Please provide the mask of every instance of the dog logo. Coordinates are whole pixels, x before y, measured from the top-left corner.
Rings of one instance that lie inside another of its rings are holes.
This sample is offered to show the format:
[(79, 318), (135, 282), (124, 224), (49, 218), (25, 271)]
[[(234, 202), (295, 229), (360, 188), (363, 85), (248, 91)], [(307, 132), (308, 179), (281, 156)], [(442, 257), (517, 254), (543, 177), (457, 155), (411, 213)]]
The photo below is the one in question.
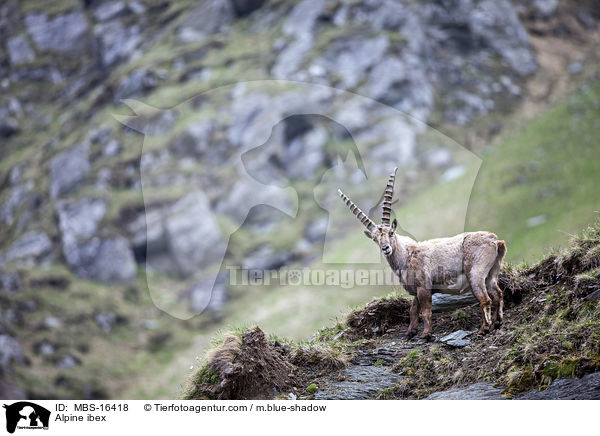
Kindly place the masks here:
[(43, 407), (31, 402), (22, 401), (8, 405), (2, 405), (6, 410), (6, 428), (9, 433), (14, 433), (16, 429), (48, 429), (50, 416), (51, 412)]

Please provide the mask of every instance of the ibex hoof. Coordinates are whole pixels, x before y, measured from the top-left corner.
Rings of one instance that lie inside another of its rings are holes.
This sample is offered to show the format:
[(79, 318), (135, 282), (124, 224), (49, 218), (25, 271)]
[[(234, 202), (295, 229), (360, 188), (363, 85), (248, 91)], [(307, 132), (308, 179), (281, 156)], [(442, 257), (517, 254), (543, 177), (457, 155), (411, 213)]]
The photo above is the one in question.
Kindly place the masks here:
[(502, 325), (502, 322), (500, 321), (496, 321), (494, 324), (494, 328), (496, 329), (500, 329)]
[(405, 338), (408, 340), (412, 339), (417, 333), (417, 331), (413, 329), (414, 330), (407, 331), (405, 335)]
[(490, 327), (487, 325), (483, 326), (482, 326), (478, 332), (478, 335), (483, 335), (481, 336), (488, 334), (490, 331)]
[(419, 338), (419, 342), (424, 343), (433, 341), (433, 336), (430, 332), (429, 334), (422, 334)]

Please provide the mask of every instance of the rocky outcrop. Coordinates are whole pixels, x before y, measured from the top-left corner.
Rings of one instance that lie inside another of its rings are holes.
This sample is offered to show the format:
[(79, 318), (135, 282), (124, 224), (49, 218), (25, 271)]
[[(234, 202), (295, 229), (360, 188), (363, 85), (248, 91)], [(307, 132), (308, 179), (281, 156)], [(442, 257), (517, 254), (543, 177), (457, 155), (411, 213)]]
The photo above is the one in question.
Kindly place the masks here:
[(29, 231), (17, 239), (3, 256), (0, 256), (0, 265), (4, 263), (13, 262), (29, 266), (41, 263), (47, 259), (52, 250), (52, 242), (44, 231)]
[(106, 212), (106, 205), (103, 200), (85, 198), (77, 202), (67, 201), (58, 202), (57, 211), (61, 233), (63, 254), (67, 263), (75, 273), (81, 277), (105, 283), (124, 283), (134, 281), (136, 272), (136, 266), (131, 248), (128, 241), (120, 236), (113, 236), (101, 237), (98, 233), (98, 224)]
[(64, 151), (55, 156), (50, 162), (50, 196), (56, 198), (62, 195), (72, 192), (84, 179), (90, 170), (89, 153), (89, 143), (85, 142), (70, 149)]
[(80, 11), (74, 11), (66, 14), (50, 17), (44, 13), (32, 13), (26, 16), (24, 20), (28, 31), (35, 43), (38, 49), (42, 51), (51, 51), (74, 54), (83, 52), (91, 47), (92, 41), (90, 35), (90, 31), (87, 19), (84, 13)]

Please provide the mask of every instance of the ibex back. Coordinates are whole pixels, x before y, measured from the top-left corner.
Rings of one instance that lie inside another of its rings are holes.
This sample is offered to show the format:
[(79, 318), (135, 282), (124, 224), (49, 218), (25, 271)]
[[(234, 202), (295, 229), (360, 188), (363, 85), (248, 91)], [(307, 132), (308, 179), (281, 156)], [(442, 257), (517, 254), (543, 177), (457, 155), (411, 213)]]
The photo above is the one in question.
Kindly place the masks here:
[[(338, 189), (339, 194), (349, 208), (367, 228), (365, 234), (377, 244), (394, 272), (408, 293), (414, 296), (410, 311), (410, 323), (406, 334), (409, 339), (417, 334), (419, 313), (423, 318), (424, 328), (421, 338), (430, 340), (432, 336), (432, 294), (437, 293), (461, 294), (470, 290), (479, 302), (482, 314), (482, 324), (478, 334), (486, 334), (492, 327), (499, 328), (503, 320), (503, 293), (498, 284), (498, 276), (506, 250), (505, 242), (498, 239), (494, 233), (483, 231), (462, 233), (452, 237), (434, 239), (418, 242), (408, 237), (396, 234), (397, 219), (390, 223), (391, 209), (396, 169), (391, 174), (384, 194), (382, 222), (378, 226), (346, 196)], [(493, 318), (491, 311), (492, 301), (494, 305)]]

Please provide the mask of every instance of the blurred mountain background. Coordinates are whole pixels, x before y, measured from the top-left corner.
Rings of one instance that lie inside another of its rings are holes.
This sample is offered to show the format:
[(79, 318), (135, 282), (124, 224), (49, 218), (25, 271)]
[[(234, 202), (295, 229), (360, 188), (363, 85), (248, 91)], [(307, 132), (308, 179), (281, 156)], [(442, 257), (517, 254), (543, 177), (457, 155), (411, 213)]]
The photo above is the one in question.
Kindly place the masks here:
[[(351, 307), (391, 290), (383, 287), (327, 287), (229, 286), (226, 265), (263, 269), (318, 267), (327, 237), (328, 257), (342, 267), (360, 262), (374, 247), (363, 235), (359, 224), (335, 197), (339, 185), (364, 209), (376, 211), (378, 194), (391, 167), (399, 165), (399, 201), (394, 208), (403, 230), (421, 239), (466, 230), (490, 229), (507, 241), (509, 262), (533, 261), (593, 221), (600, 209), (600, 81), (600, 7), (596, 1), (554, 0), (361, 0), (227, 0), (187, 1), (151, 0), (59, 0), (52, 2), (6, 0), (0, 6), (0, 396), (7, 398), (174, 398), (218, 329), (260, 322), (263, 330), (301, 340)], [(370, 178), (365, 181), (359, 168), (361, 155)], [(169, 293), (152, 293), (153, 283)], [(267, 187), (257, 191), (255, 180)]]

